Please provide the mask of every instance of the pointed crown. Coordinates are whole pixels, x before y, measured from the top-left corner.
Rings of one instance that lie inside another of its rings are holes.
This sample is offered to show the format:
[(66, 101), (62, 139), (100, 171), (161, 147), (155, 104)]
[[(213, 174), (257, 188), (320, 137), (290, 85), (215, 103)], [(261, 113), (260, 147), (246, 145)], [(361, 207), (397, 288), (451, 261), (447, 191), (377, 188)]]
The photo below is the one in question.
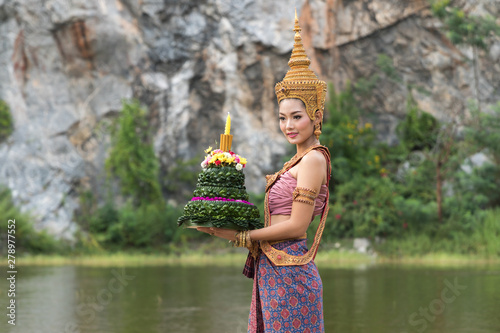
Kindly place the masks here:
[(288, 64), (290, 68), (282, 81), (278, 82), (275, 87), (275, 92), (279, 104), (283, 99), (292, 98), (296, 98), (302, 100), (306, 107), (306, 111), (311, 120), (314, 120), (316, 111), (321, 111), (321, 118), (323, 114), (326, 96), (327, 86), (325, 82), (318, 79), (316, 75), (309, 67), (311, 61), (307, 56), (303, 45), (300, 33), (301, 29), (298, 20), (296, 10), (295, 12), (295, 23), (293, 31), (295, 31), (294, 44), (291, 56)]

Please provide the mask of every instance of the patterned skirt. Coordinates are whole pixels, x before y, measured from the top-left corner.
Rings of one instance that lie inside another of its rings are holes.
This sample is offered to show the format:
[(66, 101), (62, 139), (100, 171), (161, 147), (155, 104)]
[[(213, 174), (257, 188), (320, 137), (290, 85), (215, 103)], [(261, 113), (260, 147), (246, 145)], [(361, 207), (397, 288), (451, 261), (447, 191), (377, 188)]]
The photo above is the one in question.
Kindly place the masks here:
[[(262, 252), (256, 262), (251, 306), (248, 327), (248, 333), (257, 333), (282, 332), (287, 333), (324, 332), (323, 307), (323, 293), (322, 282), (316, 266), (313, 261), (305, 265), (299, 266), (274, 266)], [(304, 255), (307, 251), (306, 239), (280, 242), (272, 246), (293, 255)]]

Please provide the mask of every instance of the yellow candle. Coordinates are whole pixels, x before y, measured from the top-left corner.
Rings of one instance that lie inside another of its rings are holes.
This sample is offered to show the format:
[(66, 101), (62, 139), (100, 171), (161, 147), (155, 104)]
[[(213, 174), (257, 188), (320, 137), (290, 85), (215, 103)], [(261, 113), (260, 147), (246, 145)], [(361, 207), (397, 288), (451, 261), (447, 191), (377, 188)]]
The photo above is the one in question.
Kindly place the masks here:
[(228, 114), (226, 121), (225, 129), (225, 133), (223, 134), (228, 135), (230, 134), (230, 129), (231, 121), (229, 111)]

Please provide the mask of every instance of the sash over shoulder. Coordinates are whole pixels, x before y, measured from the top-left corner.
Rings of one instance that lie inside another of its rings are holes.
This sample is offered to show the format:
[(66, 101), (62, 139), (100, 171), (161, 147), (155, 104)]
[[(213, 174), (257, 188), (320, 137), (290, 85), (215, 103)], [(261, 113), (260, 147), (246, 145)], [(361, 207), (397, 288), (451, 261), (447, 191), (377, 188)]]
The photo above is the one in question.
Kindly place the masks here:
[[(325, 225), (325, 223), (329, 208), (329, 193), (327, 193), (321, 219), (316, 232), (313, 243), (309, 251), (303, 255), (291, 255), (281, 250), (274, 248), (269, 241), (260, 241), (260, 247), (263, 253), (268, 257), (271, 262), (277, 266), (282, 266), (303, 265), (309, 263), (316, 255), (321, 238)], [(269, 190), (282, 174), (286, 172), (299, 163), (306, 154), (313, 150), (318, 150), (323, 154), (327, 162), (327, 186), (329, 185), (331, 174), (331, 161), (329, 151), (327, 147), (320, 145), (316, 145), (310, 147), (299, 156), (295, 156), (289, 161), (285, 163), (283, 168), (275, 174), (267, 176), (267, 180), (265, 202), (264, 212), (265, 216), (265, 226), (270, 226)]]

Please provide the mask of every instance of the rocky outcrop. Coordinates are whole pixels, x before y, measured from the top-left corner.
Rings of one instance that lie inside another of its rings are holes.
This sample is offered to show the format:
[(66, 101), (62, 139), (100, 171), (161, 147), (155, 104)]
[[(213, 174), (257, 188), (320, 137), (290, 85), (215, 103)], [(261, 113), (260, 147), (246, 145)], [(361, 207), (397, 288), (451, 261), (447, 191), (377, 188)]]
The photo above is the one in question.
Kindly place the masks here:
[[(109, 133), (106, 127), (120, 111), (122, 98), (138, 97), (149, 109), (155, 150), (160, 159), (163, 173), (168, 173), (178, 158), (187, 159), (197, 156), (222, 133), (226, 114), (231, 111), (235, 151), (248, 158), (247, 183), (249, 191), (262, 191), (264, 176), (277, 168), (287, 147), (277, 125), (274, 84), (285, 75), (293, 38), (293, 8), (297, 6), (303, 31), (303, 38), (314, 69), (323, 78), (341, 89), (346, 82), (383, 74), (376, 65), (378, 54), (384, 54), (392, 58), (398, 79), (380, 80), (364, 103), (384, 141), (395, 142), (394, 127), (404, 115), (406, 95), (410, 92), (422, 108), (442, 119), (455, 112), (464, 112), (468, 98), (475, 97), (470, 49), (452, 46), (440, 30), (440, 23), (429, 14), (426, 1), (370, 0), (349, 1), (323, 0), (268, 1), (262, 0), (139, 1), (125, 0), (47, 0), (0, 0), (0, 98), (8, 102), (13, 112), (15, 131), (0, 147), (0, 182), (12, 189), (16, 202), (36, 216), (36, 226), (68, 238), (76, 229), (73, 216), (81, 189), (102, 193), (104, 161), (109, 147)], [(500, 99), (500, 45), (498, 39), (489, 51), (480, 54), (480, 99), (485, 106)], [(474, 1), (462, 1), (467, 10), (498, 17), (498, 6), (494, 0)]]

